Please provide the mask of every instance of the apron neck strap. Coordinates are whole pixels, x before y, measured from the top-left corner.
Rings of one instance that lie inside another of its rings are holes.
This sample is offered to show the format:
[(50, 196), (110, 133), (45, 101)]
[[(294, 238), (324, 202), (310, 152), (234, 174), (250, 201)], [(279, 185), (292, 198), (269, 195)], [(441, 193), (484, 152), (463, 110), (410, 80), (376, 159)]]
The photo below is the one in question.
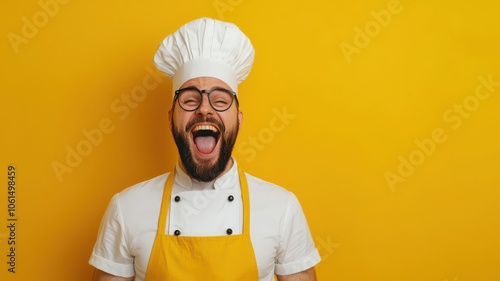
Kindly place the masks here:
[(246, 176), (240, 167), (238, 165), (238, 172), (239, 180), (241, 188), (242, 199), (243, 209), (243, 228), (242, 233), (245, 234), (250, 235), (250, 205), (249, 190)]
[(174, 181), (175, 173), (175, 167), (174, 170), (170, 173), (164, 186), (164, 189), (162, 199), (158, 224), (158, 228), (157, 233), (163, 235), (165, 234), (166, 219), (169, 210), (171, 197), (171, 193)]

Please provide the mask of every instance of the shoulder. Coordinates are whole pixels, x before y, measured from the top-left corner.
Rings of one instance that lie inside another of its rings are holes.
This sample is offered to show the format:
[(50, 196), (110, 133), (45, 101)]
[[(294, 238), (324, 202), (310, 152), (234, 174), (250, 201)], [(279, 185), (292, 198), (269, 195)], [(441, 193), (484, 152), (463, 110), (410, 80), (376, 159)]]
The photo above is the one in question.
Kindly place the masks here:
[(159, 194), (161, 195), (163, 192), (164, 185), (170, 173), (166, 173), (161, 175), (160, 175), (151, 179), (138, 183), (127, 188), (118, 193), (114, 196), (117, 201), (121, 202), (125, 202), (131, 200), (136, 200), (140, 198), (155, 196)]
[(126, 218), (136, 217), (140, 215), (148, 215), (153, 214), (158, 210), (162, 200), (164, 185), (170, 173), (166, 173), (145, 181), (141, 182), (129, 187), (114, 195), (112, 199), (112, 204), (116, 205), (117, 211), (119, 212)]
[(247, 173), (245, 173), (247, 179), (251, 201), (252, 205), (260, 206), (261, 207), (265, 206), (269, 206), (276, 211), (281, 210), (281, 212), (284, 212), (292, 201), (296, 200), (294, 194), (283, 187), (257, 177), (251, 175)]
[(247, 173), (245, 173), (245, 175), (247, 179), (249, 187), (251, 191), (262, 192), (269, 192), (277, 195), (278, 196), (287, 196), (290, 192), (283, 187), (280, 186), (252, 175)]

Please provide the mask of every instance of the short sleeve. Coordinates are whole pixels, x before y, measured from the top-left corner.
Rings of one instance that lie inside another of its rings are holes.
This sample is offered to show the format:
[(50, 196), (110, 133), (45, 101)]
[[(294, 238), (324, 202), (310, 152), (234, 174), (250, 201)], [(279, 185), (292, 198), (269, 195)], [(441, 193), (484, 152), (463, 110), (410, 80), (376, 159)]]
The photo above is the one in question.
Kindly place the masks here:
[(89, 262), (89, 264), (96, 268), (113, 275), (123, 277), (131, 277), (135, 275), (134, 266), (134, 258), (130, 253), (128, 249), (124, 231), (126, 228), (124, 225), (116, 194), (110, 202), (101, 222), (97, 239), (92, 252)]
[(315, 246), (311, 236), (305, 216), (298, 200), (294, 194), (290, 192), (290, 194), (284, 218), (280, 227), (280, 232), (281, 238), (280, 245), (276, 259), (275, 275), (287, 275), (297, 273), (308, 269), (319, 263), (321, 259), (318, 251)]

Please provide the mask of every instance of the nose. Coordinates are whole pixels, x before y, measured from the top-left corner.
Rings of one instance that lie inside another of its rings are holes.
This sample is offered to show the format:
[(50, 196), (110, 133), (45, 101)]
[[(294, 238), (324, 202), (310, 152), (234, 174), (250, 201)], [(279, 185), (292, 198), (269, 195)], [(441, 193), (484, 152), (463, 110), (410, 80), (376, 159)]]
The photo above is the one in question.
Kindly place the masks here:
[(202, 99), (201, 103), (199, 107), (196, 111), (196, 113), (201, 115), (204, 116), (208, 115), (212, 115), (214, 110), (210, 104), (209, 100), (208, 93), (203, 93), (202, 95)]

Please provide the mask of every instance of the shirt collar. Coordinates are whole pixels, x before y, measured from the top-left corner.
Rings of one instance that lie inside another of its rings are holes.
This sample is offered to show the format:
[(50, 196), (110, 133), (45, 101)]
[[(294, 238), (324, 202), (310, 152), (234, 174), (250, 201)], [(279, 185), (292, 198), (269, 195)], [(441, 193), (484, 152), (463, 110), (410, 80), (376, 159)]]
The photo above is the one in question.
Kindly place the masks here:
[(238, 179), (239, 181), (237, 164), (235, 159), (231, 158), (233, 163), (232, 167), (225, 173), (213, 181), (209, 182), (201, 182), (192, 178), (180, 168), (179, 162), (176, 163), (175, 172), (174, 183), (178, 186), (186, 190), (190, 190), (219, 189), (231, 189), (237, 187)]

